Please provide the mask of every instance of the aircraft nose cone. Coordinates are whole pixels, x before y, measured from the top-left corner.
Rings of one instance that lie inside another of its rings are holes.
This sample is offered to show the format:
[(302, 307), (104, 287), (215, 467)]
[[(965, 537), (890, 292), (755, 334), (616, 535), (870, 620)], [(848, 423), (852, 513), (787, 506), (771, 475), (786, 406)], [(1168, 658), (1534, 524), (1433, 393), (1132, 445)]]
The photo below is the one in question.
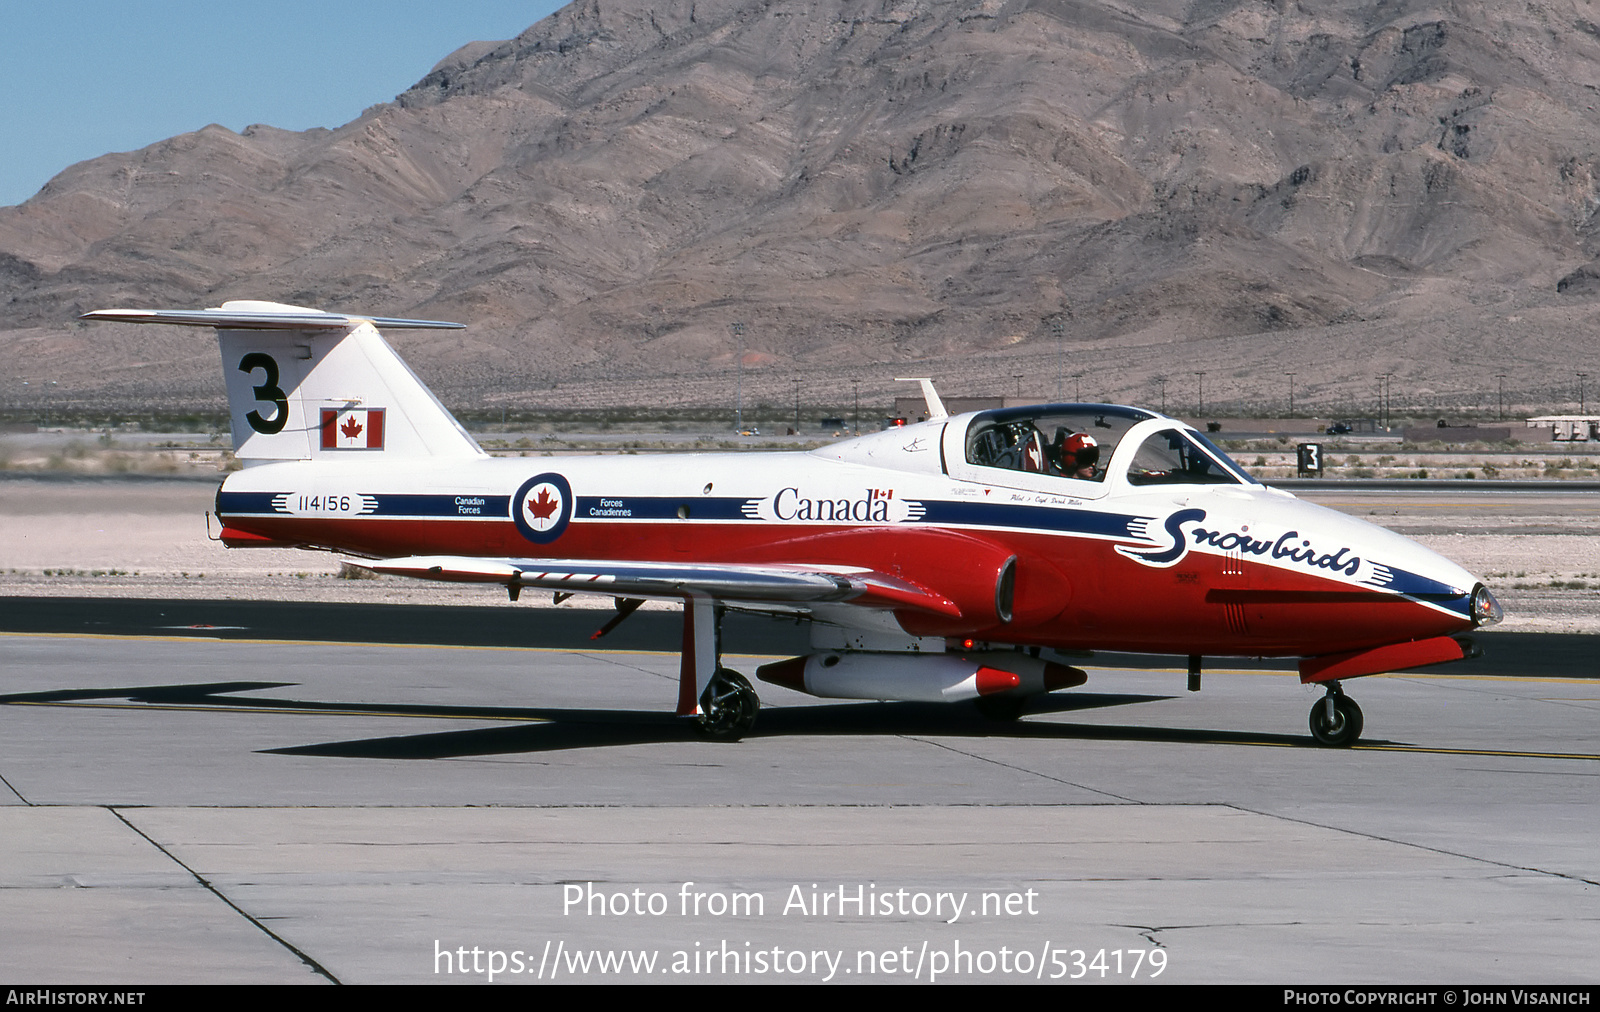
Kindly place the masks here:
[(1479, 583), (1474, 589), (1471, 600), (1470, 613), (1475, 626), (1482, 627), (1497, 624), (1503, 619), (1503, 612), (1495, 597), (1483, 584)]
[(1291, 528), (1297, 535), (1331, 545), (1349, 546), (1351, 555), (1359, 555), (1364, 560), (1354, 582), (1423, 605), (1405, 613), (1415, 618), (1416, 628), (1408, 631), (1419, 637), (1462, 632), (1491, 625), (1501, 620), (1504, 612), (1478, 576), (1427, 547), (1369, 521), (1300, 500), (1286, 501), (1270, 514), (1263, 508), (1259, 513), (1274, 526)]

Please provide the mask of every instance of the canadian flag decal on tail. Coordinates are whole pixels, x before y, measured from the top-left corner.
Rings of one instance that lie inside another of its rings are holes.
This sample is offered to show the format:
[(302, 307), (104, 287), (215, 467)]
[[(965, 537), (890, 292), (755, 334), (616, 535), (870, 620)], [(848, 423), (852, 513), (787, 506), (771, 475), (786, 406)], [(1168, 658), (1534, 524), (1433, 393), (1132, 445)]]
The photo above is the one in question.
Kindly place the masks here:
[(322, 408), (321, 413), (321, 448), (327, 450), (337, 449), (382, 450), (384, 445), (384, 408), (362, 408), (344, 409)]

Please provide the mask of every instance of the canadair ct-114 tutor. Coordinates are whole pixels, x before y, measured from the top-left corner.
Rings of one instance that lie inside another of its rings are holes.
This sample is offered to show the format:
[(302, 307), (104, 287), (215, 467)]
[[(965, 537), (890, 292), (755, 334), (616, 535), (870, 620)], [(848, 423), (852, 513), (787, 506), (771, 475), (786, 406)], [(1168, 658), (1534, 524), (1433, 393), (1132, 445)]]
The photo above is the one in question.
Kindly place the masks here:
[(332, 549), (379, 573), (503, 585), (514, 602), (524, 588), (613, 596), (618, 610), (606, 630), (648, 598), (683, 601), (682, 657), (677, 709), (713, 738), (736, 739), (752, 727), (760, 701), (745, 677), (721, 666), (718, 629), (726, 608), (785, 613), (809, 618), (811, 653), (758, 668), (759, 679), (825, 698), (975, 702), (990, 717), (1017, 717), (1031, 696), (1087, 681), (1060, 653), (1107, 650), (1184, 656), (1195, 689), (1204, 656), (1297, 657), (1301, 679), (1327, 687), (1309, 715), (1317, 742), (1348, 746), (1361, 735), (1362, 712), (1339, 686), (1348, 678), (1460, 659), (1473, 651), (1466, 633), (1501, 618), (1494, 596), (1469, 572), (1403, 537), (1260, 484), (1189, 424), (1144, 409), (1102, 404), (1056, 404), (947, 415), (930, 381), (923, 382), (930, 418), (804, 452), (496, 459), (486, 454), (381, 337), (378, 329), (460, 328), (459, 324), (336, 314), (273, 303), (241, 301), (195, 311), (101, 310), (83, 319), (212, 327), (218, 331), (240, 469), (222, 483), (215, 503), (225, 545)]

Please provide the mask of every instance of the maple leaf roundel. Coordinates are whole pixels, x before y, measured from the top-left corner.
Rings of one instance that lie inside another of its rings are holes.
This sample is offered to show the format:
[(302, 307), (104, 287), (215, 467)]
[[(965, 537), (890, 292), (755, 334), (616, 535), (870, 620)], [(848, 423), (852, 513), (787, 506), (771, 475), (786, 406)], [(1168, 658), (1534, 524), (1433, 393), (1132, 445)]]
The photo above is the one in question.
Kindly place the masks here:
[(524, 482), (511, 501), (512, 519), (523, 536), (530, 541), (541, 544), (552, 542), (565, 530), (572, 513), (573, 499), (569, 484), (562, 475), (552, 472), (539, 475)]

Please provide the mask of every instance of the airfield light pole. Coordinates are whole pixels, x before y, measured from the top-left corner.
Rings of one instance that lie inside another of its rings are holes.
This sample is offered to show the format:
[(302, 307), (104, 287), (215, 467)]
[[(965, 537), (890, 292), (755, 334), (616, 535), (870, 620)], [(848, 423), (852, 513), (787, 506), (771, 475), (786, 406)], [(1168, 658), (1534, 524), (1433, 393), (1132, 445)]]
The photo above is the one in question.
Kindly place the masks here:
[(795, 428), (796, 435), (800, 430), (800, 406), (799, 401), (800, 381), (798, 378), (793, 380), (794, 388)]
[(1013, 374), (1014, 378), (1016, 381), (1016, 395), (1019, 402), (1021, 398), (1021, 381), (1025, 374)]
[(1198, 383), (1198, 414), (1203, 416), (1205, 413), (1204, 409), (1203, 382), (1206, 371), (1197, 371), (1194, 373), (1197, 377)]
[(1391, 372), (1383, 374), (1383, 383), (1380, 393), (1381, 413), (1385, 429), (1391, 428), (1392, 419), (1392, 379), (1395, 374)]
[(859, 379), (852, 379), (854, 404), (854, 436), (860, 436), (859, 423)]
[(1504, 400), (1504, 381), (1506, 374), (1501, 373), (1496, 375), (1498, 382), (1497, 403), (1498, 419), (1503, 421), (1505, 417)]
[(1287, 375), (1289, 379), (1289, 417), (1294, 417), (1294, 384), (1296, 372), (1288, 372)]
[(1588, 373), (1584, 372), (1576, 372), (1579, 381), (1580, 403), (1580, 415), (1586, 414), (1586, 401), (1584, 381)]
[(1082, 403), (1081, 392), (1081, 379), (1084, 374), (1080, 371), (1072, 374), (1075, 382), (1075, 402)]
[(735, 321), (729, 326), (737, 341), (737, 352), (736, 365), (737, 369), (736, 390), (736, 432), (743, 430), (742, 419), (742, 377), (743, 341), (746, 325), (743, 321)]
[(1058, 403), (1063, 399), (1063, 365), (1064, 353), (1063, 349), (1064, 323), (1058, 316), (1051, 323), (1050, 327), (1055, 339), (1057, 354), (1057, 392), (1056, 399)]
[(1166, 378), (1163, 376), (1156, 378), (1160, 388), (1160, 395), (1161, 411), (1164, 416), (1166, 413), (1166, 400), (1165, 396)]

